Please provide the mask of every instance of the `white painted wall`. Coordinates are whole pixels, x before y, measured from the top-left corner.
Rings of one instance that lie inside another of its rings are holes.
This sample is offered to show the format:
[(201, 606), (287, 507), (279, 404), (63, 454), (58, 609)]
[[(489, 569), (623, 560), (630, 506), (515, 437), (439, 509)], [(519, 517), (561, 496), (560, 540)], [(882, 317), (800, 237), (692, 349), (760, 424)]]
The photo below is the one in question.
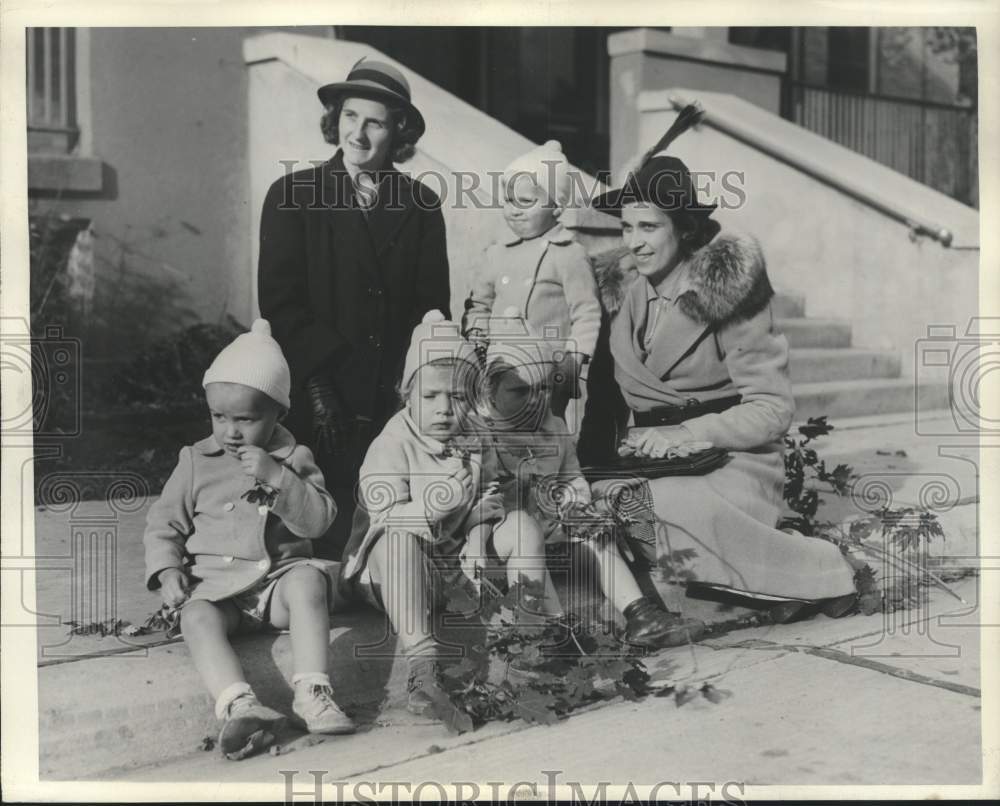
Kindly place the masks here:
[(979, 309), (979, 212), (872, 161), (732, 96), (684, 90), (673, 90), (640, 96), (640, 144), (654, 143), (676, 117), (667, 99), (672, 96), (698, 99), (710, 114), (736, 119), (794, 153), (835, 171), (861, 188), (897, 202), (910, 211), (954, 231), (953, 249), (925, 236), (912, 240), (907, 226), (798, 169), (707, 124), (682, 136), (669, 149), (694, 171), (743, 171), (746, 202), (740, 209), (720, 210), (717, 215), (723, 225), (753, 233), (763, 244), (773, 284), (782, 290), (806, 295), (807, 316), (846, 319), (852, 324), (855, 346), (898, 350), (902, 354), (904, 375), (913, 375), (915, 343), (926, 336), (929, 325), (955, 324), (961, 334)]
[[(269, 184), (285, 171), (280, 160), (299, 160), (304, 168), (310, 159), (327, 160), (336, 149), (323, 141), (318, 124), (323, 110), (315, 94), (321, 84), (344, 79), (354, 63), (365, 54), (396, 65), (406, 76), (411, 86), (412, 98), (427, 121), (427, 131), (418, 144), (417, 156), (398, 168), (418, 178), (427, 171), (447, 178), (444, 184), (437, 178), (423, 180), (443, 198), (451, 276), (453, 314), (459, 315), (469, 286), (469, 275), (478, 250), (486, 247), (505, 226), (498, 209), (489, 209), (493, 196), (488, 171), (501, 171), (513, 158), (535, 146), (532, 142), (371, 47), (361, 43), (327, 40), (283, 34), (267, 34), (246, 39), (243, 50), (249, 73), (249, 158), (254, 267), (257, 260), (260, 209)], [(456, 171), (467, 172), (466, 184), (477, 176), (482, 189), (476, 197), (486, 210), (473, 207), (469, 195), (459, 204)]]

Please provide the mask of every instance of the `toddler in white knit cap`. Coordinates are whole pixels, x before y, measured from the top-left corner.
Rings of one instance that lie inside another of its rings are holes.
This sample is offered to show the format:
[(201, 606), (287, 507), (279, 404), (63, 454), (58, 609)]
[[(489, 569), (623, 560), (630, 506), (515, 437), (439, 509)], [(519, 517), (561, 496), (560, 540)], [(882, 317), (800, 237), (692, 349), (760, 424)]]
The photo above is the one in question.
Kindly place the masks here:
[(544, 564), (544, 541), (536, 524), (521, 511), (503, 506), (502, 500), (482, 477), (484, 435), (470, 432), (468, 419), (478, 386), (479, 368), (472, 346), (462, 337), (458, 324), (446, 321), (440, 311), (431, 311), (415, 329), (406, 356), (400, 392), (405, 407), (392, 418), (370, 446), (360, 472), (359, 491), (362, 505), (344, 554), (343, 578), (350, 581), (353, 596), (387, 613), (409, 665), (407, 708), (418, 715), (433, 711), (434, 703), (447, 697), (438, 678), (437, 645), (428, 613), (435, 598), (431, 589), (462, 584), (461, 553), (470, 533), (487, 532), (482, 538), (485, 569), (502, 584), (528, 583), (539, 593), (516, 612), (523, 623), (542, 624), (562, 611)]
[(329, 610), (341, 600), (335, 587), (340, 565), (313, 559), (311, 541), (323, 536), (336, 517), (336, 507), (309, 449), (297, 443), (279, 421), (289, 407), (290, 376), (287, 364), (266, 320), (258, 319), (218, 355), (202, 379), (212, 423), (212, 435), (181, 449), (178, 463), (148, 515), (145, 535), (147, 588), (159, 591), (166, 606), (179, 609), (181, 630), (194, 662), (216, 702), (216, 716), (224, 721), (219, 740), (221, 752), (232, 760), (242, 758), (271, 745), (286, 717), (259, 702), (246, 679), (229, 637), (240, 629), (291, 629), (295, 695), (292, 711), (311, 733), (349, 733), (355, 726), (334, 702), (328, 674)]
[(602, 314), (595, 278), (586, 251), (560, 221), (571, 200), (572, 189), (568, 163), (558, 141), (551, 140), (515, 160), (503, 172), (504, 215), (511, 235), (487, 248), (476, 271), (466, 307), (465, 332), (471, 339), (490, 341), (490, 317), (498, 317), (511, 306), (520, 310), (533, 328), (550, 343), (560, 363), (550, 403), (555, 416), (564, 417), (575, 435), (583, 405), (583, 399), (567, 413), (570, 399), (586, 397), (583, 382), (598, 339)]

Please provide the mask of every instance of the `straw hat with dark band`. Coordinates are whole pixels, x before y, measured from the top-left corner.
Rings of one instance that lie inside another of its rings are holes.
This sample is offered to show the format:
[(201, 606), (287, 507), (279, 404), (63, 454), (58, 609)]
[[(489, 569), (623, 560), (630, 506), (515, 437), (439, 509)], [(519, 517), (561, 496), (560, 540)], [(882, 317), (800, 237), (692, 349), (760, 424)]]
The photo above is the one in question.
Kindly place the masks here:
[(352, 67), (345, 81), (328, 84), (321, 87), (317, 90), (320, 101), (325, 105), (330, 105), (343, 97), (362, 97), (404, 107), (409, 120), (420, 136), (425, 132), (425, 122), (419, 110), (412, 104), (409, 84), (401, 71), (389, 64), (363, 58)]
[(677, 137), (700, 120), (704, 113), (694, 105), (689, 105), (682, 110), (668, 131), (644, 156), (637, 170), (629, 174), (623, 186), (609, 191), (596, 197), (592, 203), (593, 208), (615, 216), (620, 216), (624, 204), (642, 202), (652, 203), (666, 212), (686, 212), (701, 217), (708, 217), (717, 208), (716, 204), (704, 204), (699, 202), (690, 171), (683, 161), (673, 156), (653, 156), (666, 148)]

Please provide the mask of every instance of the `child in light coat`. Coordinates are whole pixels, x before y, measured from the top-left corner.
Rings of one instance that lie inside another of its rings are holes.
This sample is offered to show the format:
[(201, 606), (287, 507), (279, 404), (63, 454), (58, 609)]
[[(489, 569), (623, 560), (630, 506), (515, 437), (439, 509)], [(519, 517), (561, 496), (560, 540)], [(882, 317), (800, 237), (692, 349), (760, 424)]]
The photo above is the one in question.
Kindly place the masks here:
[[(488, 246), (476, 275), (466, 307), (465, 327), (468, 337), (488, 342), (492, 336), (489, 324), (491, 317), (500, 316), (510, 307), (518, 308), (559, 360), (559, 378), (552, 391), (552, 412), (566, 419), (572, 433), (577, 434), (586, 396), (587, 367), (595, 351), (601, 323), (602, 311), (594, 275), (586, 252), (559, 220), (569, 203), (572, 190), (568, 164), (558, 141), (550, 141), (513, 161), (504, 171), (504, 216), (512, 235), (502, 242)], [(578, 400), (568, 408), (571, 399)]]
[(144, 539), (147, 588), (159, 591), (166, 606), (179, 608), (181, 629), (194, 662), (214, 700), (217, 717), (223, 722), (218, 746), (229, 759), (243, 758), (271, 744), (286, 717), (259, 702), (245, 676), (229, 638), (237, 631), (265, 628), (290, 629), (295, 671), (293, 711), (312, 733), (349, 733), (355, 726), (335, 703), (328, 674), (329, 608), (339, 600), (327, 562), (313, 559), (311, 541), (324, 535), (337, 514), (309, 448), (299, 445), (279, 421), (289, 407), (289, 368), (266, 320), (257, 319), (250, 330), (221, 351), (204, 375), (203, 383), (212, 423), (212, 435), (181, 449), (177, 465), (148, 514)]
[(400, 386), (405, 407), (393, 417), (368, 449), (360, 474), (359, 488), (364, 518), (357, 516), (345, 553), (343, 575), (356, 598), (386, 612), (409, 662), (408, 709), (417, 715), (429, 712), (442, 691), (438, 678), (437, 647), (430, 621), (433, 585), (459, 577), (458, 558), (468, 534), (482, 524), (493, 524), (484, 551), (492, 567), (504, 570), (508, 583), (533, 582), (544, 593), (519, 615), (523, 621), (543, 623), (562, 614), (544, 563), (544, 539), (536, 522), (525, 513), (504, 508), (502, 496), (484, 491), (482, 441), (466, 433), (467, 419), (480, 373), (472, 346), (462, 337), (459, 327), (432, 310), (414, 330)]
[[(491, 450), (485, 454), (495, 464), (484, 469), (486, 477), (500, 480), (505, 507), (524, 510), (537, 522), (548, 547), (571, 541), (570, 551), (590, 560), (596, 568), (602, 592), (626, 619), (625, 642), (638, 646), (660, 648), (697, 640), (704, 626), (699, 622), (662, 611), (656, 601), (644, 595), (620, 553), (610, 530), (581, 540), (567, 535), (565, 525), (594, 519), (590, 486), (582, 475), (573, 439), (562, 420), (552, 414), (549, 407), (551, 377), (557, 370), (550, 352), (545, 351), (546, 341), (533, 339), (533, 328), (512, 308), (502, 318), (495, 318), (491, 325), (494, 336), (487, 353), (482, 412), (478, 413), (479, 421), (491, 431)], [(486, 530), (474, 531), (465, 552), (473, 556), (482, 556), (482, 547), (474, 543)]]

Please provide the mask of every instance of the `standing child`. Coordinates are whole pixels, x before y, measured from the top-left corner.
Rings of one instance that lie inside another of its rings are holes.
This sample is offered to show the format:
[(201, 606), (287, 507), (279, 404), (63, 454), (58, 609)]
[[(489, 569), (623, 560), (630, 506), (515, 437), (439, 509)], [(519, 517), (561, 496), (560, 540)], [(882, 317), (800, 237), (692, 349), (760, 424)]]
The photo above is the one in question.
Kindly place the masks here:
[(455, 324), (445, 321), (442, 313), (432, 310), (415, 329), (406, 357), (400, 390), (405, 407), (393, 417), (369, 448), (360, 473), (359, 487), (366, 518), (357, 518), (345, 554), (343, 573), (357, 598), (385, 612), (409, 662), (408, 709), (417, 714), (427, 713), (441, 693), (437, 664), (437, 647), (431, 624), (432, 587), (439, 576), (451, 581), (460, 576), (459, 557), (469, 533), (486, 522), (495, 524), (484, 548), (492, 565), (505, 567), (508, 582), (532, 582), (544, 593), (517, 613), (522, 622), (542, 623), (559, 617), (561, 609), (544, 565), (544, 540), (536, 523), (523, 512), (505, 510), (500, 494), (483, 494), (481, 483), (482, 453), (479, 437), (462, 437), (480, 373), (474, 351)]
[[(555, 370), (551, 355), (544, 351), (545, 341), (529, 338), (534, 333), (516, 309), (509, 309), (503, 318), (495, 318), (491, 326), (494, 337), (488, 349), (483, 409), (478, 416), (492, 432), (492, 449), (487, 455), (498, 464), (483, 471), (489, 477), (506, 479), (504, 506), (524, 508), (538, 524), (548, 547), (568, 542), (563, 524), (590, 509), (591, 488), (581, 473), (574, 442), (549, 409), (550, 379)], [(602, 592), (623, 615), (626, 623), (624, 641), (634, 645), (652, 648), (672, 646), (700, 638), (704, 626), (701, 622), (663, 611), (655, 600), (644, 595), (620, 553), (611, 534), (584, 540), (573, 540), (570, 548), (580, 559), (588, 559), (596, 568)], [(469, 552), (479, 549), (470, 545)]]
[(221, 351), (204, 375), (203, 384), (212, 422), (212, 435), (181, 450), (178, 463), (148, 515), (145, 535), (147, 588), (159, 591), (166, 605), (180, 608), (180, 627), (197, 669), (216, 702), (216, 716), (224, 721), (218, 743), (227, 758), (239, 759), (270, 745), (286, 717), (260, 703), (248, 683), (229, 638), (238, 630), (268, 627), (290, 630), (295, 670), (293, 711), (311, 733), (350, 733), (355, 726), (335, 703), (327, 671), (329, 632), (328, 601), (336, 595), (324, 561), (313, 560), (311, 541), (322, 536), (335, 518), (336, 508), (309, 449), (297, 443), (279, 421), (289, 407), (289, 368), (266, 320), (257, 319), (250, 330)]
[[(529, 323), (559, 357), (559, 379), (553, 389), (551, 405), (554, 415), (565, 418), (571, 434), (577, 434), (585, 397), (586, 368), (593, 355), (600, 330), (602, 313), (595, 279), (585, 250), (559, 221), (572, 196), (568, 164), (558, 141), (549, 141), (512, 162), (504, 172), (504, 215), (512, 237), (488, 247), (466, 305), (466, 331), (471, 339), (490, 340), (489, 320), (511, 307), (521, 310)], [(579, 402), (567, 410), (570, 399), (579, 398)]]

